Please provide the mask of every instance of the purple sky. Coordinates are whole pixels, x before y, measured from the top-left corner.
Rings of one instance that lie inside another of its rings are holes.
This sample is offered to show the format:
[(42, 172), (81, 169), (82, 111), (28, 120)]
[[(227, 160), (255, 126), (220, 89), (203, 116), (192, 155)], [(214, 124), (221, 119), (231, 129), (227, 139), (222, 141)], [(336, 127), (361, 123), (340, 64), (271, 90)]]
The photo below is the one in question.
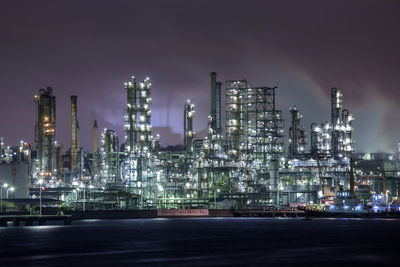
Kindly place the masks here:
[(91, 150), (92, 120), (97, 118), (100, 128), (111, 128), (118, 132), (122, 143), (123, 133), (123, 117), (126, 100), (123, 84), (132, 74), (142, 80), (148, 74), (152, 81), (153, 116), (152, 121), (154, 134), (160, 133), (163, 146), (182, 143), (182, 113), (185, 100), (189, 98), (196, 104), (195, 131), (201, 132), (205, 130), (209, 108), (209, 72), (216, 71), (220, 81), (246, 78), (253, 86), (277, 86), (277, 102), (288, 120), (288, 108), (294, 104), (301, 110), (307, 131), (311, 122), (322, 122), (330, 119), (329, 94), (331, 86), (339, 88), (344, 92), (344, 106), (354, 112), (356, 147), (358, 151), (394, 151), (400, 139), (399, 101), (400, 97), (400, 1), (394, 1), (243, 1), (63, 1), (34, 1), (2, 0), (0, 7), (0, 134), (10, 146), (22, 139), (32, 142), (35, 117), (33, 95), (40, 87), (53, 86), (57, 101), (57, 138), (64, 146), (65, 151), (70, 145), (70, 95), (78, 95), (78, 117), (81, 130), (81, 144)]

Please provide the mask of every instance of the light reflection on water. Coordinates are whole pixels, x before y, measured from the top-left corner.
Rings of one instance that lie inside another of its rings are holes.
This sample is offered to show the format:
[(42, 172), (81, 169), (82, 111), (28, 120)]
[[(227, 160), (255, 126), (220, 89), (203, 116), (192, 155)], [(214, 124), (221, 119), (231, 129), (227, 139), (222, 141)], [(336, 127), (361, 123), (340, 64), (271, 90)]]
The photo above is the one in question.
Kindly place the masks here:
[(82, 220), (82, 222), (87, 222), (91, 223), (98, 222), (101, 220), (99, 219), (84, 219), (86, 220)]
[(65, 265), (104, 265), (121, 264), (136, 265), (147, 264), (196, 265), (258, 265), (283, 263), (292, 264), (318, 264), (322, 263), (339, 264), (345, 262), (363, 264), (368, 264), (371, 259), (379, 264), (387, 264), (394, 260), (400, 260), (398, 253), (394, 252), (400, 239), (400, 220), (376, 219), (314, 219), (307, 221), (295, 218), (274, 219), (270, 218), (189, 218), (185, 219), (158, 218), (153, 219), (97, 220), (73, 221), (70, 226), (59, 225), (7, 227), (0, 228), (0, 239), (8, 245), (0, 248), (0, 266), (34, 264), (32, 265), (57, 264), (61, 262)]

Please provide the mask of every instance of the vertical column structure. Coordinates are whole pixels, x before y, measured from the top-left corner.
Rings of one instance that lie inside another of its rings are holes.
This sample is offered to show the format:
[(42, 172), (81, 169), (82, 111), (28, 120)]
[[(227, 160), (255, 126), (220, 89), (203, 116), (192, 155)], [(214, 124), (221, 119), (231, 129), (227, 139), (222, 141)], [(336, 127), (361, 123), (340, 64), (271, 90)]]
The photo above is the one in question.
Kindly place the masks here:
[(127, 90), (127, 114), (125, 117), (125, 128), (126, 132), (125, 153), (129, 156), (121, 163), (121, 179), (125, 181), (127, 186), (129, 186), (133, 193), (140, 195), (141, 199), (140, 203), (143, 204), (143, 198), (149, 196), (151, 182), (148, 181), (149, 173), (152, 173), (151, 169), (148, 165), (148, 160), (150, 157), (152, 150), (151, 121), (151, 112), (150, 108), (151, 102), (151, 85), (150, 80), (147, 76), (144, 81), (137, 84), (135, 78), (132, 76), (130, 80), (124, 85)]
[(81, 149), (80, 136), (80, 132), (79, 121), (77, 121), (76, 123), (77, 127), (76, 125), (77, 135), (77, 141), (76, 143), (78, 144), (76, 146), (77, 150), (78, 155)]
[(108, 129), (104, 129), (104, 130), (102, 133), (101, 140), (102, 148), (102, 152), (109, 153), (113, 153), (118, 152), (118, 139), (117, 135), (114, 130)]
[(140, 113), (139, 122), (139, 146), (142, 153), (146, 153), (150, 152), (151, 144), (151, 112), (150, 108), (151, 102), (151, 84), (148, 76), (143, 82), (139, 84), (139, 115)]
[(102, 169), (102, 177), (105, 178), (105, 182), (115, 182), (115, 180), (119, 175), (119, 146), (119, 141), (116, 133), (112, 130), (108, 129), (104, 129), (101, 136), (101, 147)]
[(221, 114), (221, 92), (222, 82), (217, 82), (216, 85), (215, 97), (216, 105), (216, 133), (218, 134), (222, 134)]
[(216, 81), (217, 74), (213, 71), (210, 75), (211, 79), (211, 130), (212, 128), (214, 134), (220, 134), (222, 133), (221, 120), (221, 89), (222, 83)]
[(311, 129), (310, 136), (310, 153), (312, 157), (313, 157), (319, 153), (319, 148), (318, 133), (320, 132), (320, 128), (319, 127), (316, 123), (312, 123), (310, 129)]
[(63, 163), (61, 150), (62, 146), (60, 144), (56, 143), (55, 146), (55, 155), (56, 161), (55, 165), (57, 172), (56, 170), (56, 175), (57, 179), (61, 180), (62, 168), (62, 163)]
[(74, 172), (77, 168), (78, 164), (77, 165), (78, 159), (78, 155), (77, 157), (78, 151), (78, 142), (77, 117), (77, 96), (73, 95), (71, 97), (71, 139), (70, 158), (71, 156), (70, 165), (70, 170)]
[(184, 148), (188, 154), (192, 154), (193, 152), (193, 141), (194, 137), (193, 126), (193, 117), (195, 112), (194, 108), (194, 104), (192, 104), (190, 100), (187, 100), (184, 107)]
[(353, 115), (347, 109), (343, 109), (342, 112), (342, 125), (341, 129), (343, 133), (342, 140), (342, 145), (343, 155), (348, 158), (350, 158), (353, 151), (354, 150), (353, 145), (353, 133), (352, 122), (354, 119)]
[(97, 120), (94, 120), (93, 129), (93, 137), (92, 135), (93, 141), (92, 139), (93, 151), (95, 153), (97, 153), (99, 149), (98, 144), (98, 127)]
[(241, 115), (244, 108), (242, 104), (243, 98), (242, 91), (248, 89), (247, 80), (239, 80), (237, 81), (227, 81), (226, 84), (226, 138), (228, 142), (228, 154), (230, 158), (235, 159), (239, 158), (240, 135), (241, 125)]
[(265, 178), (270, 177), (269, 183), (272, 188), (276, 189), (278, 185), (278, 176), (279, 160), (284, 151), (284, 122), (281, 111), (276, 109), (275, 102), (275, 91), (276, 87), (249, 87), (246, 80), (239, 81), (226, 81), (226, 133), (230, 158), (238, 161), (239, 180), (244, 190), (249, 190), (255, 192), (262, 189), (268, 182)]
[(332, 134), (331, 145), (333, 157), (337, 159), (341, 157), (340, 154), (339, 140), (340, 138), (340, 110), (342, 107), (342, 95), (341, 91), (335, 88), (331, 88), (331, 114)]
[(92, 133), (92, 152), (93, 150), (92, 157), (92, 167), (91, 169), (92, 183), (99, 183), (98, 176), (99, 178), (99, 166), (101, 166), (101, 164), (99, 164), (99, 155), (98, 137), (99, 139), (98, 132), (98, 127), (97, 120), (94, 120), (93, 124)]
[(291, 114), (291, 125), (289, 129), (289, 145), (288, 154), (289, 158), (294, 158), (303, 154), (304, 154), (306, 142), (306, 134), (304, 128), (301, 127), (301, 121), (302, 115), (300, 115), (299, 110), (294, 106), (289, 109)]
[(54, 150), (55, 136), (56, 114), (56, 105), (55, 96), (52, 95), (52, 87), (48, 87), (45, 89), (40, 89), (38, 94), (35, 95), (35, 101), (37, 104), (37, 124), (35, 128), (36, 143), (38, 164), (39, 172), (40, 176), (48, 177), (52, 175), (53, 167), (55, 160)]
[(289, 109), (291, 116), (291, 125), (289, 129), (289, 143), (288, 154), (289, 158), (293, 158), (297, 155), (299, 150), (298, 147), (298, 132), (297, 130), (299, 126), (301, 117), (297, 108), (294, 106)]
[[(4, 143), (3, 141), (3, 137), (0, 137), (0, 164), (2, 164), (3, 158), (3, 147)], [(399, 152), (400, 150), (400, 144), (399, 146)]]
[(125, 148), (125, 153), (129, 154), (132, 152), (136, 152), (137, 150), (137, 102), (136, 104), (137, 98), (137, 86), (136, 81), (134, 76), (132, 76), (129, 81), (125, 83), (125, 88), (127, 91), (127, 105), (126, 110), (127, 114), (125, 116), (125, 129), (126, 133)]
[[(331, 120), (332, 126), (332, 142), (331, 144), (333, 157), (336, 159), (346, 159), (350, 158), (353, 150), (352, 121), (354, 120), (353, 115), (349, 113), (348, 109), (343, 109), (342, 100), (342, 92), (335, 88), (331, 88)], [(340, 110), (342, 114), (340, 115)]]
[[(241, 98), (247, 99), (243, 104), (246, 106), (248, 115), (244, 117), (243, 124), (247, 123), (247, 138), (241, 141), (246, 149), (241, 153), (246, 155), (248, 169), (252, 171), (252, 166), (256, 167), (258, 176), (266, 177), (267, 168), (269, 169), (270, 183), (275, 188), (277, 187), (278, 179), (279, 160), (284, 151), (284, 143), (283, 139), (284, 135), (284, 122), (282, 118), (282, 112), (276, 109), (275, 100), (275, 91), (276, 87), (252, 87), (247, 89), (247, 94)], [(258, 178), (251, 174), (248, 170), (247, 176), (253, 180)]]

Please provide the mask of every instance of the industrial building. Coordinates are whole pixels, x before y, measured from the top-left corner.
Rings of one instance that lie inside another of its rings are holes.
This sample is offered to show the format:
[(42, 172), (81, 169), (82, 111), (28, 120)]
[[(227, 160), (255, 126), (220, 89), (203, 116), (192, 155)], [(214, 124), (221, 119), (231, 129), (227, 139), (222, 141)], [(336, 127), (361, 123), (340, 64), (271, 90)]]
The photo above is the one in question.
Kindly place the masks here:
[[(104, 128), (99, 137), (99, 121), (94, 119), (92, 130), (92, 151), (84, 151), (80, 144), (77, 96), (71, 96), (71, 145), (63, 155), (62, 147), (56, 140), (55, 98), (52, 88), (42, 89), (35, 96), (37, 119), (35, 127), (35, 150), (23, 141), (16, 148), (5, 147), (2, 138), (0, 148), (0, 169), (3, 174), (0, 183), (12, 183), (19, 188), (17, 196), (26, 197), (21, 191), (30, 192), (30, 197), (37, 198), (41, 193), (48, 198), (54, 198), (75, 209), (103, 209), (116, 208), (147, 209), (198, 207), (221, 208), (252, 208), (290, 206), (328, 202), (339, 192), (351, 191), (365, 201), (372, 199), (373, 195), (388, 194), (391, 199), (397, 198), (399, 193), (400, 163), (398, 156), (355, 153), (353, 145), (353, 116), (348, 109), (343, 108), (343, 92), (335, 87), (331, 89), (330, 121), (312, 123), (309, 127), (302, 125), (301, 110), (295, 106), (289, 108), (290, 121), (285, 123), (282, 110), (276, 109), (279, 98), (279, 88), (272, 86), (254, 86), (245, 79), (220, 82), (214, 71), (210, 75), (210, 114), (207, 122), (200, 122), (207, 126), (207, 135), (200, 140), (194, 131), (195, 106), (190, 99), (183, 103), (183, 145), (175, 149), (161, 148), (160, 135), (152, 136), (151, 86), (149, 77), (140, 82), (132, 75), (124, 85), (126, 92), (126, 105), (124, 121), (125, 138), (121, 144), (115, 130)], [(350, 174), (352, 170), (356, 176), (354, 180)], [(17, 168), (16, 172), (6, 173)]]

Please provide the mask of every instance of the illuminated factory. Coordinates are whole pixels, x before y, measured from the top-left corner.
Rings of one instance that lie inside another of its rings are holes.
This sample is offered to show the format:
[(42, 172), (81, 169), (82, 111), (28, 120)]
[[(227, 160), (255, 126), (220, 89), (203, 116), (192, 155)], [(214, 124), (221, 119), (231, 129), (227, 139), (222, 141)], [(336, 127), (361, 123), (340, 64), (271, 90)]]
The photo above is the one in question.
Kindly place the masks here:
[[(35, 142), (34, 147), (23, 141), (15, 147), (5, 147), (3, 138), (0, 141), (0, 171), (11, 184), (17, 172), (21, 177), (15, 187), (22, 187), (25, 176), (27, 182), (22, 195), (37, 198), (41, 189), (46, 197), (60, 200), (73, 209), (110, 209), (201, 208), (259, 208), (320, 203), (331, 199), (339, 192), (351, 192), (367, 201), (375, 195), (389, 192), (391, 199), (398, 197), (400, 168), (398, 155), (355, 153), (353, 145), (353, 115), (343, 107), (342, 91), (335, 88), (331, 88), (331, 112), (330, 121), (314, 123), (308, 128), (302, 125), (301, 111), (295, 106), (289, 108), (290, 120), (286, 129), (282, 111), (276, 108), (279, 92), (277, 87), (253, 86), (246, 80), (217, 81), (217, 73), (210, 74), (211, 84), (211, 108), (208, 119), (206, 136), (199, 140), (194, 131), (195, 105), (189, 100), (183, 104), (183, 147), (178, 151), (161, 148), (159, 135), (152, 136), (151, 86), (148, 76), (141, 82), (133, 76), (124, 84), (127, 98), (124, 121), (125, 138), (121, 143), (114, 129), (105, 129), (99, 133), (98, 120), (93, 120), (93, 151), (85, 151), (80, 144), (77, 96), (71, 96), (71, 143), (65, 154), (61, 154), (62, 146), (56, 142), (56, 100), (52, 88), (42, 89), (34, 96), (37, 114), (35, 129)], [(11, 175), (6, 174), (10, 168), (18, 171)], [(350, 171), (354, 167), (355, 180), (351, 178)]]

